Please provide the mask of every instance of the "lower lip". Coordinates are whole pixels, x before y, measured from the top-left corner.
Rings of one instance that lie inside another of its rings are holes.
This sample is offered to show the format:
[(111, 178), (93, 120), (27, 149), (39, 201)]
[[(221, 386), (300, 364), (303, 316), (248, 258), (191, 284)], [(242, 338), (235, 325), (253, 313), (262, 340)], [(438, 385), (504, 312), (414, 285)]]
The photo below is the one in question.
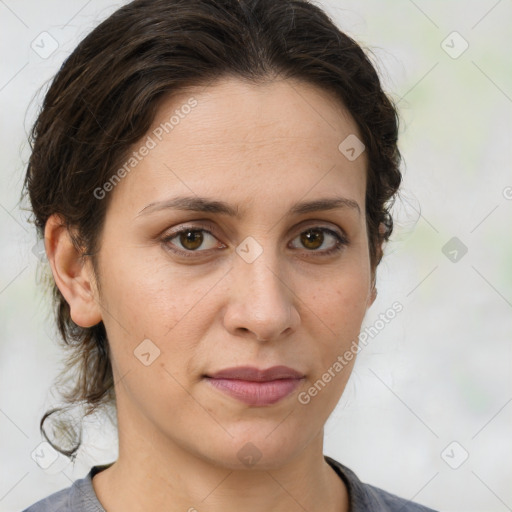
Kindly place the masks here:
[(286, 397), (296, 389), (303, 379), (282, 379), (264, 382), (259, 382), (230, 379), (221, 379), (207, 378), (211, 385), (223, 392), (249, 405), (258, 406), (270, 405), (275, 403)]

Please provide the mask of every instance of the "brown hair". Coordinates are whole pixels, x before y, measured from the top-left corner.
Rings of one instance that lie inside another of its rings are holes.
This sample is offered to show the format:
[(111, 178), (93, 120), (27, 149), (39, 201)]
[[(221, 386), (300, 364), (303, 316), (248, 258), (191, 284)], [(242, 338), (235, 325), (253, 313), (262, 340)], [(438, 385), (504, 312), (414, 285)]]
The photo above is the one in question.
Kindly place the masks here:
[[(382, 256), (377, 247), (392, 234), (393, 224), (390, 210), (401, 182), (400, 155), (397, 145), (398, 119), (396, 110), (382, 89), (376, 70), (359, 45), (339, 30), (321, 9), (305, 0), (136, 0), (119, 9), (90, 33), (65, 61), (52, 82), (30, 136), (31, 152), (22, 193), (28, 192), (39, 237), (43, 236), (46, 222), (51, 214), (60, 214), (65, 225), (72, 230), (75, 244), (97, 269), (98, 242), (111, 195), (100, 201), (93, 191), (108, 181), (133, 146), (149, 129), (162, 99), (188, 86), (207, 84), (229, 74), (256, 84), (275, 79), (295, 78), (331, 92), (345, 105), (359, 127), (368, 159), (366, 201), (366, 213), (371, 265), (374, 272)], [(85, 415), (94, 412), (99, 406), (116, 404), (107, 336), (103, 323), (84, 329), (72, 322), (69, 306), (53, 281), (52, 286), (56, 319), (60, 334), (71, 351), (60, 379), (73, 383), (63, 396), (69, 407), (85, 403)], [(41, 433), (61, 453), (74, 457), (81, 443), (81, 428), (64, 423), (70, 441), (68, 448), (55, 444), (43, 427), (45, 420), (66, 407), (46, 411), (40, 423)]]

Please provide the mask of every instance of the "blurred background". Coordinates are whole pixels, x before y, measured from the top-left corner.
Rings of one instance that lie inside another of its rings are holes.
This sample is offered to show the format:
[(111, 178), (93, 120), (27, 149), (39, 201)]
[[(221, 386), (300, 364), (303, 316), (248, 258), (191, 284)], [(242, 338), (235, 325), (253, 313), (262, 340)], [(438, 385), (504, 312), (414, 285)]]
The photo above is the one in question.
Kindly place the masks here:
[[(388, 92), (400, 108), (404, 187), (394, 207), (396, 228), (378, 272), (378, 297), (362, 325), (370, 334), (342, 398), (327, 424), (324, 452), (354, 470), (361, 480), (442, 511), (487, 512), (512, 510), (512, 241), (511, 237), (512, 203), (511, 139), (512, 117), (512, 59), (510, 49), (512, 3), (508, 0), (451, 1), (431, 0), (317, 0), (343, 30), (368, 49)], [(62, 358), (47, 297), (37, 283), (45, 265), (38, 259), (35, 231), (18, 201), (29, 152), (27, 138), (48, 82), (80, 40), (124, 1), (0, 0), (1, 109), (0, 222), (0, 511), (15, 512), (86, 475), (91, 466), (116, 459), (116, 431), (98, 416), (87, 422), (83, 449), (74, 465), (42, 444), (38, 423), (44, 411), (58, 400), (51, 388)], [(383, 327), (378, 318), (397, 300), (404, 309)]]

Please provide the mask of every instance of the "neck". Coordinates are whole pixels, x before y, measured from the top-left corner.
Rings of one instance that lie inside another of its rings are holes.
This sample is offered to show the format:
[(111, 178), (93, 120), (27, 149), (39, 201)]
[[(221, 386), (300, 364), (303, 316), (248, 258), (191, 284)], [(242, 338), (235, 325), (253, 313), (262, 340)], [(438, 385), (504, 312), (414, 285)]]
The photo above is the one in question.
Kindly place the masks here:
[(251, 468), (233, 469), (221, 466), (182, 447), (155, 431), (149, 432), (127, 421), (120, 430), (118, 459), (113, 465), (93, 477), (93, 487), (103, 507), (111, 512), (149, 510), (156, 512), (200, 512), (206, 509), (210, 512), (253, 511), (270, 510), (274, 512), (296, 511), (348, 512), (348, 496), (344, 483), (323, 458), (323, 430), (294, 458), (275, 468), (258, 469), (257, 464)]

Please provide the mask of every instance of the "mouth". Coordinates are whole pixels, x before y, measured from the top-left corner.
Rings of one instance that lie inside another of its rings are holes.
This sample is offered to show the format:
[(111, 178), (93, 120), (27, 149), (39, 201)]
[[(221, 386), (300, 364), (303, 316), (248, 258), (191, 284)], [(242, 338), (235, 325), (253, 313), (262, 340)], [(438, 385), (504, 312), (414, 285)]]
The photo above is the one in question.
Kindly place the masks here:
[(240, 367), (228, 368), (203, 377), (213, 388), (251, 406), (266, 406), (274, 404), (288, 396), (298, 387), (305, 377), (301, 372), (285, 366), (276, 366), (263, 370), (253, 367)]

